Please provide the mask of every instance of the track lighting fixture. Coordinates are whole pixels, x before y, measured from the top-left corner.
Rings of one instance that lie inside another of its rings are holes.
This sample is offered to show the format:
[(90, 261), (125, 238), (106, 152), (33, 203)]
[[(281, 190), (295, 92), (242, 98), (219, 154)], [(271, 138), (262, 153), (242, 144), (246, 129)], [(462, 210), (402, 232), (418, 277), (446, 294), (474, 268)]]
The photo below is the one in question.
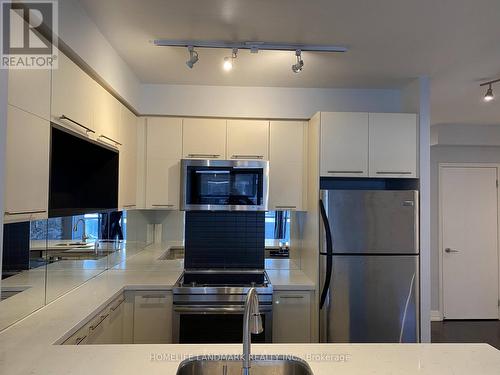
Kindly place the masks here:
[(187, 47), (189, 52), (189, 60), (185, 63), (189, 68), (193, 68), (194, 64), (198, 61), (198, 54), (193, 48), (228, 49), (232, 51), (231, 57), (225, 56), (223, 63), (223, 69), (227, 71), (232, 70), (239, 49), (248, 50), (253, 54), (257, 54), (260, 51), (295, 51), (297, 62), (291, 66), (294, 73), (302, 71), (304, 64), (301, 54), (303, 52), (319, 52), (340, 53), (347, 52), (348, 48), (344, 46), (328, 45), (292, 44), (254, 41), (234, 42), (223, 41), (177, 40), (156, 39), (151, 41), (155, 46)]
[(186, 61), (186, 64), (191, 70), (193, 67), (199, 59), (198, 54), (194, 49), (194, 47), (192, 46), (188, 46), (189, 55), (189, 59), (190, 60)]
[(225, 71), (229, 71), (232, 70), (234, 61), (237, 57), (238, 48), (233, 48), (232, 51), (231, 57), (225, 57), (224, 60), (223, 64), (223, 68)]
[(481, 88), (483, 86), (488, 86), (488, 88), (485, 95), (483, 99), (486, 102), (491, 102), (495, 97), (492, 89), (492, 85), (495, 83), (500, 82), (500, 79), (496, 79), (491, 81), (490, 81), (480, 84)]
[(291, 68), (294, 73), (298, 73), (302, 71), (304, 64), (303, 59), (302, 61), (301, 51), (299, 48), (295, 53), (297, 61), (295, 65), (294, 63)]

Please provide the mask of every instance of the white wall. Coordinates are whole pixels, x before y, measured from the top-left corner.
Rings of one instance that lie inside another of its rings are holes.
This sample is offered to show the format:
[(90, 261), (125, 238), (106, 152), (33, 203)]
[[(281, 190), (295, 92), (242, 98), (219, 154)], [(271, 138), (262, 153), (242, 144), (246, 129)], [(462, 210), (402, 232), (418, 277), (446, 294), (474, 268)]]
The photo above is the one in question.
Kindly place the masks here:
[(430, 218), (431, 214), (430, 173), (430, 86), (428, 77), (422, 77), (412, 82), (402, 93), (402, 107), (404, 111), (418, 113), (419, 117), (419, 165), (420, 187), (420, 302), (421, 342), (430, 342), (431, 296), (431, 249), (430, 238), (431, 222)]
[[(5, 146), (7, 119), (8, 90), (8, 70), (0, 70), (0, 275), (2, 268), (2, 259), (3, 237), (4, 190), (5, 166)], [(1, 295), (1, 277), (0, 279), (0, 297)]]
[(401, 112), (401, 90), (345, 89), (284, 88), (274, 87), (241, 87), (219, 86), (165, 85), (143, 84), (141, 88), (141, 100), (139, 113), (147, 115), (198, 116), (231, 117), (278, 118), (287, 119), (310, 119), (317, 111), (359, 111), (382, 112)]
[(439, 269), (440, 267), (439, 258), (439, 190), (438, 167), (439, 163), (500, 163), (500, 147), (454, 146), (433, 146), (431, 149), (431, 241), (431, 274), (432, 296), (432, 310), (437, 311), (440, 309), (439, 302), (440, 297), (439, 284)]
[(139, 102), (140, 84), (136, 76), (101, 33), (95, 24), (89, 17), (77, 0), (63, 0), (58, 2), (59, 6), (59, 35), (61, 39), (101, 77), (105, 81), (125, 100), (134, 108), (138, 108)]

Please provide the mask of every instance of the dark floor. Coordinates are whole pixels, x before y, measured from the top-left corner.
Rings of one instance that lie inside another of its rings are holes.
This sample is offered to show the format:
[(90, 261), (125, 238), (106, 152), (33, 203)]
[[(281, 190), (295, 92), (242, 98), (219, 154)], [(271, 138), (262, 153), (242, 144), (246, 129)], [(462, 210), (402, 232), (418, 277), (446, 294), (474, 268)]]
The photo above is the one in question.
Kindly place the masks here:
[(465, 321), (454, 321), (432, 322), (431, 325), (431, 339), (433, 343), (487, 343), (495, 347), (500, 350), (500, 321), (496, 320), (467, 320)]

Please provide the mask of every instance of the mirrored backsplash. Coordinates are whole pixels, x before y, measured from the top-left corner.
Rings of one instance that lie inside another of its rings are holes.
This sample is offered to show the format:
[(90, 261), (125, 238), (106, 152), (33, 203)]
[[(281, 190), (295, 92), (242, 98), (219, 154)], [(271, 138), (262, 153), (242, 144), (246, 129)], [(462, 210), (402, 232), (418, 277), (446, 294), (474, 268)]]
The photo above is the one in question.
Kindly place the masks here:
[(147, 244), (146, 236), (134, 233), (137, 229), (127, 225), (129, 214), (125, 211), (110, 212), (53, 218), (28, 222), (4, 224), (0, 313), (0, 329), (2, 329), (80, 285), (86, 281), (115, 266), (127, 258), (144, 249)]

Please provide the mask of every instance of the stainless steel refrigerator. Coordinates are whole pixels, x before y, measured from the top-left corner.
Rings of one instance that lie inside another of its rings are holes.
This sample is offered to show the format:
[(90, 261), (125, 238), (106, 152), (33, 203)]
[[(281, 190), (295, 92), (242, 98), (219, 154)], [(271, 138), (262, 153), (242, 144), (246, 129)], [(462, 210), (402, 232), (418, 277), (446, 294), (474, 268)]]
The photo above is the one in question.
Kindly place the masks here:
[(322, 190), (320, 202), (321, 226), (320, 253), (320, 336), (321, 342), (351, 343), (390, 342), (419, 342), (420, 333), (419, 320), (419, 225), (418, 192), (411, 190)]

